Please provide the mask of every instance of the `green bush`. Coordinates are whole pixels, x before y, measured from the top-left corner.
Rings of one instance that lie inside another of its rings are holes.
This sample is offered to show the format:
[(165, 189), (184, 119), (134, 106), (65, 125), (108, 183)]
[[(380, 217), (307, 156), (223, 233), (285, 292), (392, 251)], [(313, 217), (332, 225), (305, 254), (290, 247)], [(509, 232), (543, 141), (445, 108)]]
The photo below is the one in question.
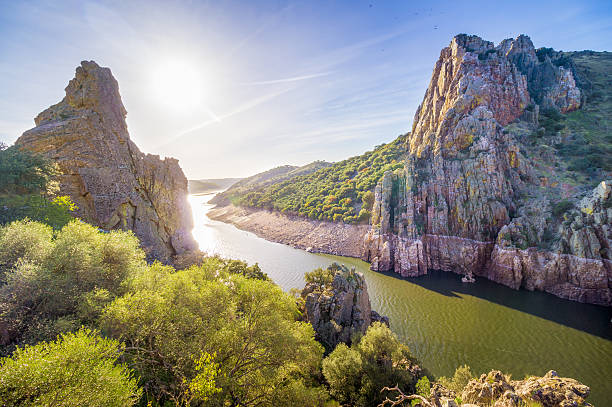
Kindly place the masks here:
[(440, 377), (437, 381), (445, 387), (459, 395), (461, 394), (463, 390), (467, 385), (469, 381), (473, 379), (475, 375), (472, 372), (468, 365), (458, 366), (452, 378)]
[[(147, 400), (159, 403), (167, 401), (182, 405), (201, 396), (189, 390), (198, 376), (197, 362), (202, 354), (215, 355), (208, 363), (214, 363), (218, 372), (214, 378), (214, 387), (222, 390), (207, 394), (208, 405), (273, 405), (278, 400), (289, 403), (283, 405), (319, 405), (325, 393), (311, 380), (319, 368), (323, 352), (322, 347), (314, 339), (314, 332), (310, 324), (295, 321), (298, 313), (294, 299), (269, 281), (246, 278), (240, 275), (219, 272), (215, 260), (198, 267), (177, 271), (170, 267), (155, 265), (149, 270), (140, 272), (129, 281), (127, 294), (115, 300), (106, 310), (101, 320), (103, 332), (126, 343), (125, 360), (137, 371), (147, 391)], [(303, 400), (307, 395), (313, 399)]]
[(0, 143), (0, 175), (0, 194), (26, 194), (46, 192), (48, 187), (49, 181), (57, 173), (51, 161), (41, 156), (19, 148), (15, 146), (7, 147)]
[(384, 399), (381, 389), (386, 386), (393, 386), (397, 384), (405, 393), (413, 393), (418, 379), (426, 373), (417, 366), (407, 347), (399, 341), (386, 325), (379, 323), (374, 323), (367, 331), (360, 341), (352, 344), (350, 348), (341, 344), (323, 361), (323, 374), (329, 385), (330, 392), (340, 403), (358, 406), (375, 406), (381, 403)]
[(72, 213), (76, 209), (76, 205), (66, 196), (55, 197), (51, 201), (41, 194), (31, 194), (27, 195), (16, 195), (0, 196), (0, 225), (26, 218), (36, 221), (42, 222), (51, 226), (55, 229), (60, 229), (73, 219)]
[(101, 338), (91, 331), (83, 329), (75, 333), (62, 335), (52, 342), (42, 342), (36, 345), (17, 348), (11, 357), (0, 359), (0, 398), (3, 406), (60, 406), (69, 407), (92, 406), (114, 406), (121, 407), (134, 405), (140, 398), (140, 391), (131, 371), (124, 365), (116, 363), (122, 347), (117, 341)]
[(77, 329), (82, 324), (93, 324), (104, 306), (124, 290), (122, 284), (127, 277), (146, 265), (143, 252), (136, 237), (131, 232), (115, 231), (105, 234), (90, 225), (74, 220), (54, 235), (48, 226), (25, 220), (15, 222), (0, 228), (0, 262), (2, 266), (5, 285), (0, 288), (0, 324), (4, 324), (8, 333), (3, 342), (8, 343), (4, 350), (9, 351), (12, 345), (53, 339), (59, 333)]

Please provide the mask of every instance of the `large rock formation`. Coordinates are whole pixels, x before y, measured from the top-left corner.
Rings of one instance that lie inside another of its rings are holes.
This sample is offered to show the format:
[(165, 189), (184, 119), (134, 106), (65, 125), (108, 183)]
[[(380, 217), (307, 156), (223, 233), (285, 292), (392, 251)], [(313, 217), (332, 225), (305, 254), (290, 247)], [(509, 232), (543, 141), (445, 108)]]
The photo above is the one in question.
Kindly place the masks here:
[[(540, 59), (528, 37), (522, 35), (515, 39), (504, 40), (497, 46), (476, 36), (458, 35), (441, 53), (422, 104), (416, 112), (412, 132), (408, 137), (405, 169), (386, 173), (376, 188), (371, 230), (365, 237), (363, 258), (371, 263), (374, 270), (394, 270), (404, 276), (419, 276), (432, 269), (476, 274), (515, 288), (539, 289), (573, 300), (608, 305), (612, 304), (612, 266), (610, 248), (612, 242), (610, 181), (604, 181), (582, 205), (586, 209), (559, 211), (555, 209), (563, 191), (549, 180), (548, 168), (533, 162), (529, 149), (539, 148), (525, 142), (538, 128), (538, 114), (543, 109), (567, 112), (580, 108), (582, 95), (576, 83), (571, 65), (564, 67), (560, 61), (551, 61), (549, 54)], [(537, 153), (544, 157), (548, 154), (543, 145)]]
[(126, 111), (121, 100), (117, 83), (109, 68), (102, 68), (92, 61), (84, 61), (76, 70), (76, 76), (68, 83), (64, 100), (40, 113), (35, 119), (36, 127), (27, 131), (17, 140), (16, 144), (33, 152), (40, 153), (56, 162), (61, 170), (60, 183), (60, 192), (71, 197), (78, 207), (77, 214), (81, 219), (107, 230), (117, 229), (132, 230), (138, 236), (150, 259), (169, 261), (172, 256), (198, 247), (191, 236), (192, 222), (191, 210), (187, 201), (187, 181), (176, 159), (143, 154), (130, 139), (125, 119)]
[(461, 405), (468, 406), (517, 407), (536, 403), (544, 407), (557, 407), (590, 406), (586, 401), (590, 393), (590, 388), (571, 378), (561, 378), (552, 370), (542, 377), (533, 376), (527, 377), (523, 380), (510, 380), (510, 377), (497, 370), (493, 370), (487, 374), (482, 374), (479, 378), (470, 380), (468, 384), (458, 393), (448, 389), (438, 383), (433, 386), (429, 398), (425, 400), (426, 405), (440, 407), (458, 407), (457, 400), (461, 400)]
[(317, 340), (323, 344), (328, 351), (333, 350), (339, 342), (350, 344), (352, 339), (356, 335), (363, 335), (372, 322), (378, 321), (389, 324), (388, 318), (380, 316), (377, 312), (372, 310), (365, 280), (362, 274), (354, 270), (350, 270), (345, 266), (333, 263), (327, 270), (320, 269), (308, 274), (307, 278), (308, 282), (300, 294), (304, 302), (304, 312), (306, 320), (311, 323), (316, 333)]

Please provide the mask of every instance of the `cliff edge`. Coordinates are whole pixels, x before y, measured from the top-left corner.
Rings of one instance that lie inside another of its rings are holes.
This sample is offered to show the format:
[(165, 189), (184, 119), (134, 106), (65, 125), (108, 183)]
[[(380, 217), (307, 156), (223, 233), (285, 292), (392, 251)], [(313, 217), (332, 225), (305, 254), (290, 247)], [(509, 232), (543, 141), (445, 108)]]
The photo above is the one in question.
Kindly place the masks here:
[[(423, 101), (416, 113), (412, 131), (407, 138), (405, 167), (385, 174), (375, 189), (370, 231), (364, 239), (364, 259), (371, 262), (374, 270), (393, 270), (404, 276), (419, 276), (432, 269), (482, 276), (511, 287), (542, 290), (576, 301), (612, 305), (612, 264), (610, 260), (612, 237), (611, 181), (600, 179), (597, 187), (579, 200), (580, 192), (568, 180), (567, 165), (561, 161), (553, 146), (563, 147), (572, 143), (572, 135), (542, 127), (543, 122), (579, 109), (586, 99), (577, 84), (576, 68), (570, 59), (549, 49), (537, 52), (528, 36), (505, 40), (497, 46), (476, 36), (457, 35), (441, 52)], [(603, 171), (592, 171), (591, 178), (607, 176)]]
[(130, 140), (125, 118), (127, 113), (121, 100), (118, 85), (109, 68), (101, 67), (93, 61), (83, 61), (76, 70), (76, 74), (65, 89), (66, 95), (63, 100), (40, 113), (35, 119), (36, 127), (25, 132), (16, 142), (18, 146), (43, 155), (57, 163), (61, 173), (59, 180), (61, 193), (70, 196), (78, 207), (76, 215), (85, 221), (106, 230), (118, 229), (132, 230), (139, 239), (149, 258), (167, 262), (175, 255), (198, 247), (191, 235), (192, 223), (191, 209), (187, 201), (187, 181), (176, 159), (168, 158), (161, 160), (159, 156), (141, 153), (137, 146)]

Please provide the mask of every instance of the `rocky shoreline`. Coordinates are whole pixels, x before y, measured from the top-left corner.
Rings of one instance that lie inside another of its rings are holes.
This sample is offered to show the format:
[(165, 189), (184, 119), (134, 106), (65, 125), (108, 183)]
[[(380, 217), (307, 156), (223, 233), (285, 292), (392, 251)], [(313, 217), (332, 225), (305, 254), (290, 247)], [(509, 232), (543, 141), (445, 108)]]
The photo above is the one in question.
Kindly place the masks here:
[(565, 299), (608, 306), (612, 304), (607, 283), (612, 277), (612, 261), (588, 259), (570, 255), (553, 253), (532, 248), (524, 250), (509, 250), (501, 248), (493, 242), (484, 242), (452, 236), (425, 235), (418, 239), (410, 240), (402, 239), (392, 234), (378, 235), (368, 226), (316, 221), (265, 210), (228, 205), (214, 208), (207, 213), (211, 219), (232, 224), (239, 228), (253, 233), (267, 240), (314, 252), (358, 258), (371, 263), (371, 269), (375, 271), (394, 271), (405, 277), (414, 277), (427, 274), (428, 270), (440, 270), (463, 274), (473, 274), (507, 286), (511, 288), (544, 291)]
[(358, 258), (363, 258), (363, 239), (370, 229), (368, 225), (353, 225), (311, 220), (260, 209), (246, 208), (229, 205), (212, 208), (207, 214), (210, 219), (232, 224), (241, 229), (254, 233), (264, 239), (316, 253), (321, 253)]

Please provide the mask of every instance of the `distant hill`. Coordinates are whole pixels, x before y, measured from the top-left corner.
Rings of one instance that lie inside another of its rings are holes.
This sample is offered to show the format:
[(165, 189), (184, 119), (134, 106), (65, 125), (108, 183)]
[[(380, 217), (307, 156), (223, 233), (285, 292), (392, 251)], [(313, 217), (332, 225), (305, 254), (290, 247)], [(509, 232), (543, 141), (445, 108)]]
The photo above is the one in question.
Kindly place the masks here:
[(215, 192), (224, 190), (228, 188), (237, 182), (241, 180), (241, 178), (222, 178), (218, 179), (210, 179), (188, 180), (188, 190), (190, 194), (202, 194)]
[(295, 166), (287, 165), (277, 167), (241, 180), (233, 185), (226, 191), (216, 196), (210, 203), (221, 205), (226, 205), (239, 199), (250, 192), (262, 190), (269, 186), (295, 179), (298, 177), (314, 173), (318, 170), (332, 166), (334, 164), (324, 161), (316, 161), (303, 166)]
[(385, 172), (404, 168), (403, 159), (405, 152), (406, 135), (402, 135), (389, 143), (376, 146), (374, 150), (333, 164), (317, 162), (298, 168), (289, 166), (279, 167), (243, 180), (210, 202), (222, 205), (232, 203), (237, 205), (279, 210), (286, 213), (296, 214), (318, 220), (343, 221), (347, 223), (365, 222), (369, 221), (373, 197), (372, 191)]

